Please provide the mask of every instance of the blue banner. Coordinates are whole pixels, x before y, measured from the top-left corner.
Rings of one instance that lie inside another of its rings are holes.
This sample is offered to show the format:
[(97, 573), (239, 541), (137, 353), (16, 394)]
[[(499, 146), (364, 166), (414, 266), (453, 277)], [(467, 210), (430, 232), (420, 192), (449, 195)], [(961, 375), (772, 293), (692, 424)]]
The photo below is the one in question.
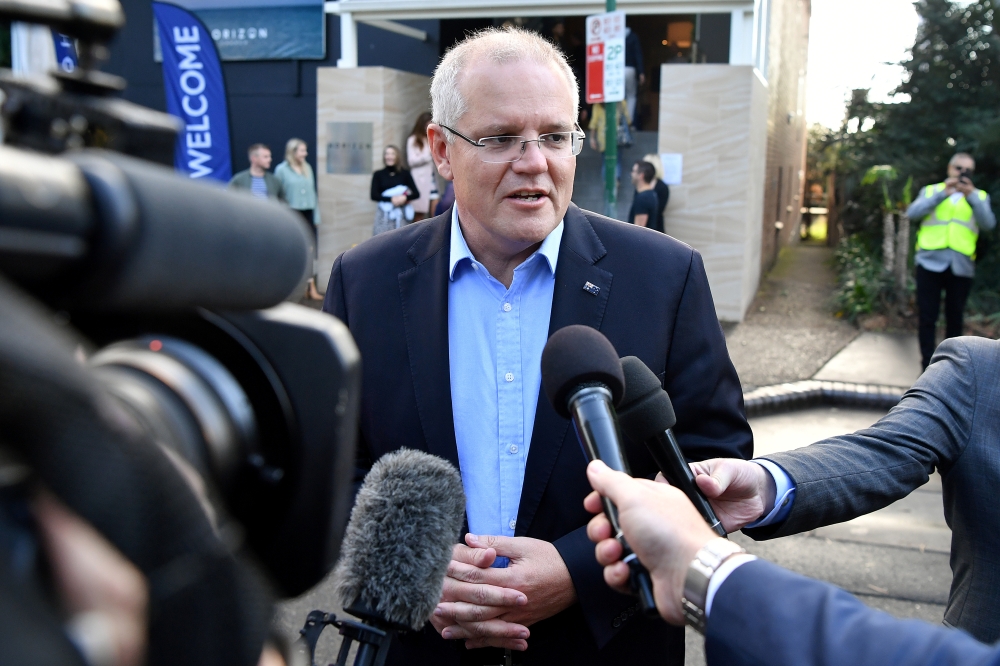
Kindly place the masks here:
[(61, 70), (68, 73), (73, 72), (76, 68), (78, 63), (78, 59), (75, 46), (72, 39), (68, 36), (57, 32), (54, 29), (52, 32), (57, 64)]
[(209, 178), (228, 183), (232, 176), (226, 92), (219, 59), (211, 36), (199, 19), (186, 10), (174, 5), (158, 2), (152, 2), (161, 47), (167, 112), (179, 118), (185, 124), (178, 136), (175, 152), (175, 168), (195, 179)]

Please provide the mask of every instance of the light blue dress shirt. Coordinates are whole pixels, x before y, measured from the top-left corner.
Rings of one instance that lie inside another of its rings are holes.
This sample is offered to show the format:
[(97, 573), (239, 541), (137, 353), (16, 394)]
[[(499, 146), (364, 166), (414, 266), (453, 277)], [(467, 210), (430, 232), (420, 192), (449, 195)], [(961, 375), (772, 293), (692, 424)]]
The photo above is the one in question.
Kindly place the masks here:
[[(458, 207), (453, 207), (448, 292), (448, 326), (451, 393), (456, 440), (470, 532), (474, 534), (514, 536), (517, 516), (541, 381), (540, 359), (548, 334), (558, 254), (564, 227), (563, 221), (545, 238), (538, 250), (515, 269), (509, 290), (472, 255), (460, 229)], [(506, 558), (498, 558), (497, 566), (507, 566)]]
[(796, 492), (796, 486), (792, 480), (780, 466), (766, 459), (755, 459), (751, 461), (763, 467), (768, 471), (775, 483), (776, 489), (774, 506), (768, 514), (757, 521), (744, 527), (750, 528), (766, 526), (782, 522), (791, 511)]

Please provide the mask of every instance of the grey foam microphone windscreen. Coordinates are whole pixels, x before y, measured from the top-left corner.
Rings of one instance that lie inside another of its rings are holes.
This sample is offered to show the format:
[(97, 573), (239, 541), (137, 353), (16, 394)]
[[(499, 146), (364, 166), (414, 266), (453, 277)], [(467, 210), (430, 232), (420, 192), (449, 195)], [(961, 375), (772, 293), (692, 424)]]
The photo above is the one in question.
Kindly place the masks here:
[(465, 497), (461, 478), (454, 466), (444, 459), (415, 450), (401, 449), (379, 459), (367, 475), (357, 497), (345, 535), (335, 576), (337, 594), (344, 608), (360, 605), (389, 622), (419, 630), (431, 616), (441, 596), (444, 579), (454, 546), (459, 540), (465, 514)]

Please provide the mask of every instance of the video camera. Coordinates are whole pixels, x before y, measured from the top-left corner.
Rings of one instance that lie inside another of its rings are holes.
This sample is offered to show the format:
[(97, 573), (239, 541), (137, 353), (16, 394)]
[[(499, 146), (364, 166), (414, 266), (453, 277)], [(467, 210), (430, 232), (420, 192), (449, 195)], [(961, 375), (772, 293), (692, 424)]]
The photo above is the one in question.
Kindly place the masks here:
[[(303, 282), (309, 261), (309, 234), (299, 216), (283, 206), (187, 179), (170, 169), (178, 124), (175, 118), (116, 98), (125, 81), (97, 70), (109, 40), (125, 22), (118, 0), (0, 0), (0, 20), (45, 24), (77, 40), (79, 64), (74, 72), (24, 79), (0, 69), (0, 111), (4, 144), (0, 150), (0, 538), (12, 486), (29, 490), (39, 481), (98, 529), (145, 573), (151, 586), (149, 663), (255, 663), (270, 617), (269, 584), (285, 597), (300, 594), (320, 581), (336, 560), (350, 509), (360, 378), (360, 355), (346, 327), (333, 317), (283, 301)], [(52, 601), (43, 580), (30, 595)], [(265, 584), (253, 572), (259, 563), (269, 575)]]

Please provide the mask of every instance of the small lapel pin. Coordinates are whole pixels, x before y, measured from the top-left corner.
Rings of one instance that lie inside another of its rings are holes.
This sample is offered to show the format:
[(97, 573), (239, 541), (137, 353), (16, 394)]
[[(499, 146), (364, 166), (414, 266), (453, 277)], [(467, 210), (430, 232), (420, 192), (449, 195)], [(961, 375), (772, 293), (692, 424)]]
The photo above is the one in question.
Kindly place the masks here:
[(600, 291), (600, 287), (599, 287), (588, 281), (583, 285), (583, 290), (594, 296), (598, 295)]

